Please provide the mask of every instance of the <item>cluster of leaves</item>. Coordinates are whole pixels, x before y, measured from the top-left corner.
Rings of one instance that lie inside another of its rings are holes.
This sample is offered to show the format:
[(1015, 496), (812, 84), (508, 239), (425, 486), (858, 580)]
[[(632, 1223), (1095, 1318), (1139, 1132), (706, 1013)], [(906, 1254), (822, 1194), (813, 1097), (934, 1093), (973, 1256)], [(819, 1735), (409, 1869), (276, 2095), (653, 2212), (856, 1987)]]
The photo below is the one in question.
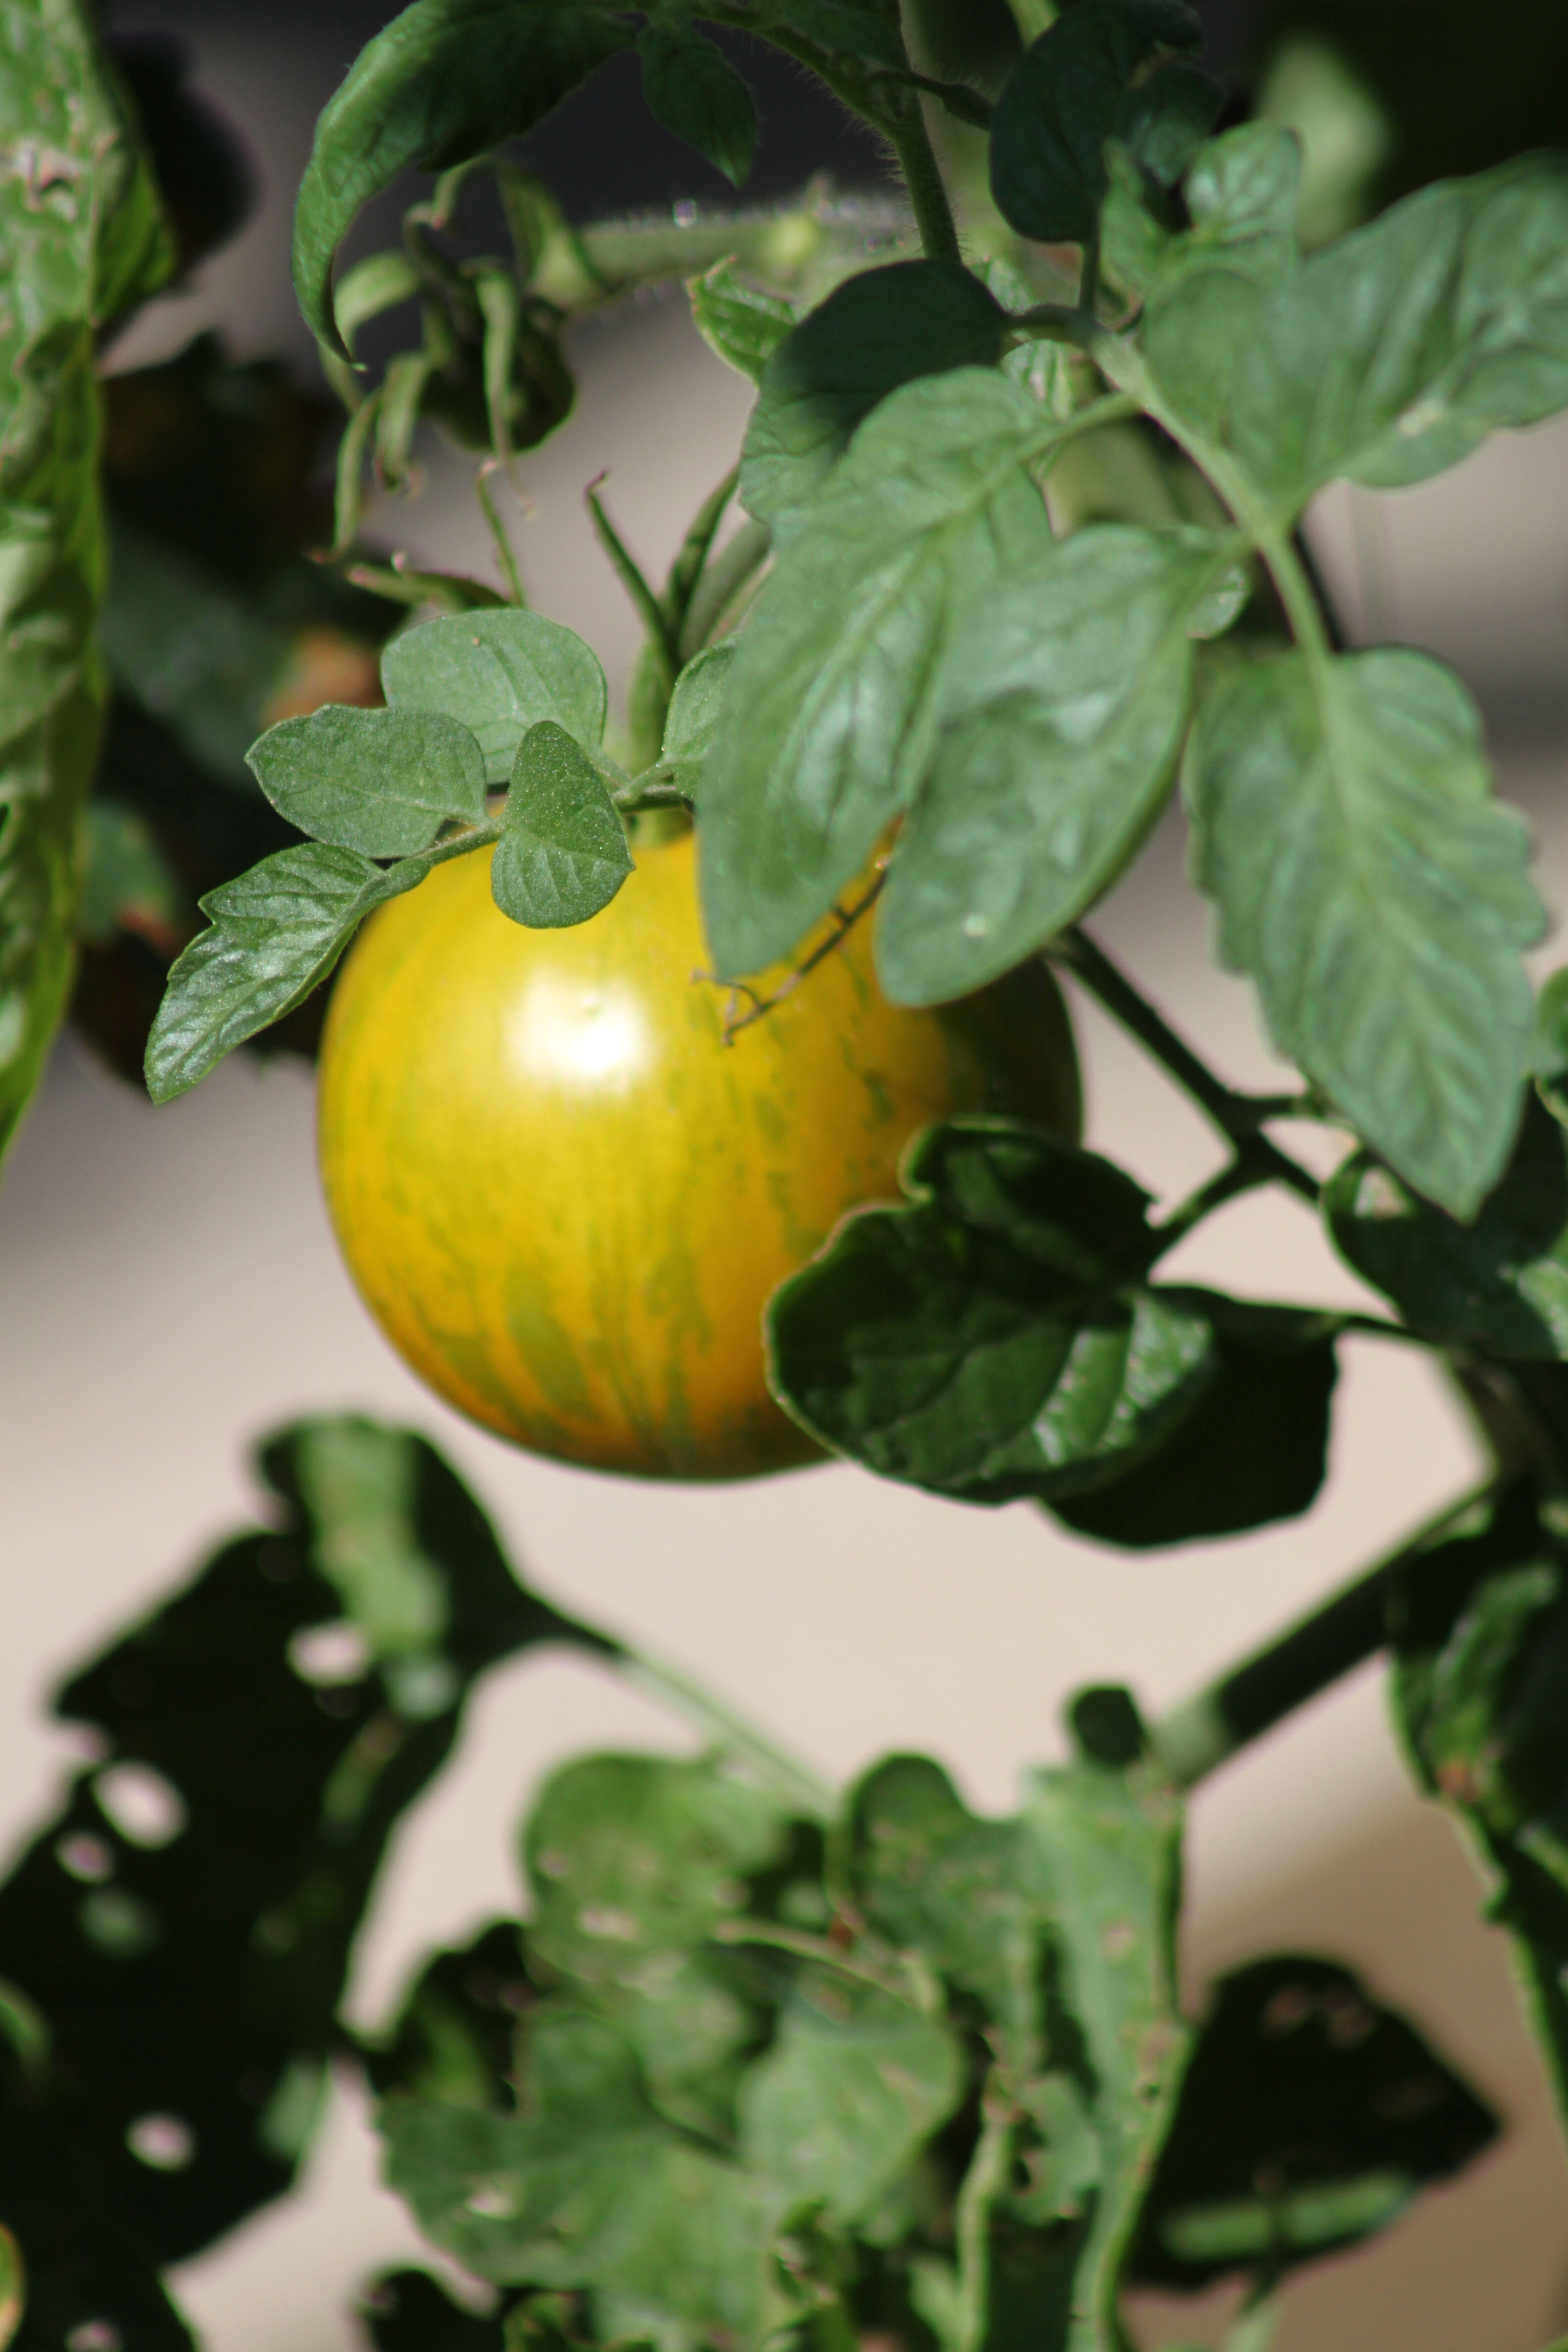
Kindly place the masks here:
[(433, 2240), (502, 2291), (493, 2317), (461, 2314), (418, 2273), (381, 2283), (368, 2317), (386, 2352), (525, 2343), (760, 2346), (784, 2329), (893, 2330), (910, 2347), (1110, 2346), (1124, 2280), (1196, 2287), (1237, 2269), (1265, 2281), (1371, 2232), (1490, 2141), (1494, 2118), (1415, 2034), (1331, 1962), (1287, 1955), (1228, 1977), (1195, 2032), (1177, 2012), (1173, 1947), (1182, 1810), (1123, 1693), (1093, 1694), (1077, 1761), (1032, 1774), (1015, 1817), (977, 1818), (928, 1759), (887, 1759), (833, 1803), (743, 1736), (690, 1759), (610, 1754), (569, 1763), (539, 1793), (521, 1832), (529, 1911), (427, 1962), (386, 2033), (358, 2043), (337, 2019), (349, 1956), (392, 1826), (447, 1756), (473, 1680), (494, 1662), (545, 1642), (636, 1666), (616, 1642), (561, 1615), (515, 1580), (473, 1499), (421, 1440), (363, 1420), (301, 1423), (262, 1449), (273, 1524), (224, 1546), (192, 1584), (67, 1685), (59, 1711), (99, 1728), (104, 1747), (0, 1891), (0, 2237), (16, 2352), (57, 2352), (91, 2325), (135, 2352), (175, 2352), (190, 2341), (157, 2276), (288, 2187), (316, 2128), (330, 2058), (363, 2064), (380, 2096), (389, 2175)]

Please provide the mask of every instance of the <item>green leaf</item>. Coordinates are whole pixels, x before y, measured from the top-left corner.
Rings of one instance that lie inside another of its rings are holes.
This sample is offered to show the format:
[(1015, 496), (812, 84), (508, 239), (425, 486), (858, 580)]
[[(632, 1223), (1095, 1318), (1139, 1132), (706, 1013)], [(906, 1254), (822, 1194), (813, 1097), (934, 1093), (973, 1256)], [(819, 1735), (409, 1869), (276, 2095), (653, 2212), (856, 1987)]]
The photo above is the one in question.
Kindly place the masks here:
[(442, 712), (466, 726), (479, 742), (489, 784), (506, 783), (527, 730), (548, 719), (588, 751), (596, 751), (603, 740), (607, 698), (603, 669), (592, 649), (571, 630), (535, 613), (509, 608), (439, 617), (395, 636), (383, 656), (382, 673), (388, 703), (395, 709)]
[(1498, 2137), (1498, 2119), (1400, 2016), (1375, 2001), (1354, 1975), (1332, 1962), (1307, 1956), (1281, 1955), (1252, 1963), (1221, 1979), (1181, 2086), (1179, 2105), (1151, 2185), (1131, 2268), (1137, 2281), (1191, 2292), (1225, 2274), (1267, 2262), (1271, 2273), (1353, 2245), (1399, 2216), (1423, 2187), (1452, 2176)]
[(178, 931), (187, 912), (180, 881), (149, 823), (136, 811), (105, 793), (97, 793), (83, 811), (83, 874), (77, 923), (78, 937), (89, 944), (108, 946), (121, 929), (165, 934)]
[(1332, 1317), (1227, 1300), (1208, 1293), (1184, 1293), (1193, 1306), (1205, 1312), (1214, 1329), (1215, 1353), (1212, 1379), (1190, 1412), (1155, 1452), (1096, 1492), (1053, 1500), (1052, 1509), (1067, 1525), (1097, 1539), (1135, 1549), (1151, 1549), (1239, 1533), (1303, 1513), (1317, 1497), (1326, 1472), (1331, 1402), (1337, 1373)]
[(1022, 1817), (1037, 1897), (1051, 1918), (1064, 2004), (1080, 2035), (1089, 2123), (1100, 2158), (1085, 2241), (1075, 2263), (1066, 2352), (1097, 2352), (1115, 2340), (1118, 2298), (1153, 2162), (1173, 2111), (1190, 2037), (1177, 2011), (1174, 1935), (1180, 1887), (1182, 1817), (1179, 1801), (1146, 1764), (1115, 1770), (1088, 1761), (1030, 1776)]
[(755, 383), (760, 383), (773, 353), (798, 320), (797, 305), (750, 283), (739, 273), (733, 259), (725, 259), (689, 283), (688, 289), (694, 322), (717, 356)]
[(1359, 1152), (1342, 1164), (1324, 1190), (1323, 1208), (1335, 1245), (1358, 1273), (1394, 1301), (1402, 1318), (1420, 1334), (1442, 1344), (1474, 1345), (1501, 1357), (1568, 1360), (1568, 1147), (1562, 1128), (1539, 1103), (1531, 1102), (1508, 1171), (1472, 1223), (1464, 1224), (1415, 1196), (1368, 1154)]
[(848, 1810), (857, 1898), (872, 1927), (900, 1947), (919, 1953), (951, 1983), (980, 1999), (1008, 2038), (1007, 2061), (1018, 2077), (1035, 2071), (1041, 2025), (1040, 1924), (1020, 1875), (1020, 1831), (1016, 1822), (980, 1819), (968, 1812), (942, 1767), (921, 1756), (895, 1756), (875, 1766), (856, 1787)]
[(698, 149), (739, 188), (749, 177), (758, 133), (756, 109), (749, 86), (713, 42), (681, 24), (654, 21), (645, 26), (639, 37), (643, 95), (650, 110), (664, 128)]
[(1384, 488), (1420, 480), (1455, 463), (1494, 429), (1534, 423), (1568, 404), (1568, 165), (1551, 155), (1522, 158), (1472, 179), (1437, 184), (1418, 192), (1311, 260), (1268, 302), (1237, 364), (1232, 407), (1232, 434), (1237, 452), (1261, 489), (1285, 511), (1296, 511), (1320, 485), (1337, 474)]
[[(470, 1685), (491, 1662), (542, 1641), (605, 1646), (521, 1587), (471, 1497), (430, 1447), (411, 1433), (349, 1419), (288, 1428), (262, 1450), (271, 1523), (223, 1546), (191, 1583), (68, 1683), (56, 1706), (65, 1719), (98, 1727), (100, 1747), (0, 1890), (0, 1974), (27, 1992), (47, 2019), (56, 2075), (47, 2111), (81, 2156), (93, 2184), (92, 2211), (162, 2263), (184, 2258), (287, 2188), (310, 2137), (353, 1942), (394, 1824), (447, 1759)], [(195, 2144), (196, 2162), (142, 2160), (130, 2127), (146, 2117), (169, 2119)], [(409, 1626), (409, 1584), (425, 1595), (420, 1625)]]
[(1562, 2114), (1568, 2118), (1568, 1601), (1558, 1538), (1542, 1524), (1532, 1486), (1520, 1480), (1497, 1496), (1477, 1528), (1415, 1559), (1391, 1599), (1389, 1620), (1396, 1663), (1389, 1691), (1394, 1720), (1418, 1780), (1460, 1816), (1490, 1884), (1488, 1914), (1512, 1937), (1529, 2018), (1541, 2044)]
[(484, 764), (476, 738), (456, 720), (436, 712), (353, 708), (330, 704), (273, 726), (252, 748), (247, 760), (267, 796), (284, 817), (317, 840), (376, 857), (400, 857), (429, 847), (446, 821), (483, 822), (486, 814)]
[(389, 2102), (382, 2118), (390, 2184), (407, 2199), (426, 2232), (477, 2274), (500, 2282), (586, 2290), (622, 2307), (623, 2325), (604, 2326), (604, 2335), (710, 2339), (752, 2348), (794, 2314), (770, 2275), (769, 2255), (780, 2214), (779, 2194), (663, 2122), (644, 2098), (631, 2047), (609, 2022), (548, 2002), (531, 2017), (522, 2054), (523, 2113), (513, 2116), (400, 2098)]
[(633, 868), (625, 832), (601, 770), (574, 740), (552, 720), (531, 725), (518, 749), (490, 874), (495, 904), (512, 920), (534, 928), (564, 928), (587, 920), (611, 901)]
[(991, 135), (990, 175), (993, 198), (1010, 226), (1035, 241), (1087, 243), (1093, 236), (1108, 182), (1102, 152), (1109, 138), (1139, 127), (1142, 101), (1127, 95), (1140, 68), (1158, 50), (1194, 51), (1203, 42), (1198, 18), (1181, 0), (1079, 0), (1024, 53), (998, 98)]
[(361, 207), (412, 163), (438, 173), (526, 132), (595, 69), (636, 38), (633, 28), (612, 10), (571, 0), (416, 0), (367, 44), (321, 114), (297, 202), (293, 254), (294, 286), (305, 320), (326, 348), (342, 350), (331, 312), (331, 268), (336, 250)]
[(1190, 779), (1196, 879), (1220, 908), (1220, 947), (1226, 963), (1253, 974), (1275, 1044), (1350, 1117), (1368, 1143), (1414, 1188), (1459, 1217), (1471, 1217), (1501, 1171), (1513, 1141), (1531, 1036), (1531, 1004), (1518, 950), (1539, 936), (1545, 917), (1524, 872), (1530, 844), (1519, 818), (1490, 802), (1478, 715), (1459, 682), (1439, 664), (1412, 650), (1384, 649), (1315, 662), (1297, 652), (1256, 664), (1222, 683), (1201, 711)]
[(766, 1317), (774, 1391), (813, 1435), (879, 1474), (976, 1502), (998, 1503), (1026, 1495), (1045, 1499), (1098, 1486), (1153, 1445), (1195, 1402), (1213, 1369), (1211, 1324), (1175, 1295), (1145, 1289), (1129, 1276), (1148, 1248), (1144, 1194), (1111, 1164), (1040, 1134), (1000, 1121), (931, 1129), (910, 1151), (901, 1176), (913, 1205), (858, 1212), (844, 1221), (823, 1254), (773, 1293)]
[(739, 2095), (741, 2148), (749, 2168), (779, 2189), (785, 2208), (819, 2209), (826, 2222), (846, 2228), (868, 2221), (931, 2135), (950, 2117), (964, 2089), (966, 2072), (958, 2042), (950, 2029), (882, 1993), (846, 1986), (823, 1970), (801, 1982), (784, 2010), (773, 2044), (746, 2072)]
[(969, 366), (995, 366), (1001, 352), (1005, 314), (981, 280), (956, 262), (921, 259), (891, 263), (848, 278), (782, 340), (762, 375), (759, 397), (749, 425), (742, 462), (740, 497), (748, 512), (777, 529), (784, 517), (810, 499), (847, 446), (857, 427), (889, 393), (918, 379)]
[(1143, 352), (1158, 385), (1178, 415), (1212, 442), (1224, 441), (1229, 431), (1231, 402), (1238, 362), (1252, 340), (1265, 300), (1265, 288), (1251, 270), (1222, 261), (1176, 273), (1169, 288), (1157, 283), (1147, 304), (1142, 331)]
[(935, 670), (957, 615), (984, 597), (1005, 565), (1049, 543), (1045, 504), (1024, 467), (1062, 431), (1023, 390), (990, 370), (966, 369), (897, 391), (861, 428), (853, 448), (782, 550), (744, 631), (703, 781), (699, 831), (703, 913), (719, 977), (742, 978), (787, 953), (865, 864), (884, 827), (907, 802), (923, 771), (938, 716)]
[(1115, 126), (1116, 138), (1160, 188), (1172, 188), (1181, 180), (1226, 103), (1225, 88), (1197, 68), (1181, 59), (1166, 59), (1136, 85), (1118, 110)]
[(941, 729), (893, 858), (875, 934), (879, 978), (892, 1003), (921, 1005), (963, 994), (999, 976), (1084, 912), (1115, 878), (1161, 807), (1173, 772), (1192, 688), (1191, 614), (1215, 564), (1216, 542), (1199, 533), (1162, 534), (1110, 524), (1088, 528), (1005, 573), (955, 632), (938, 690)]
[(646, 1978), (649, 1956), (684, 1951), (702, 1942), (748, 1899), (743, 1879), (778, 1857), (786, 1822), (776, 1800), (719, 1758), (687, 1760), (608, 1754), (577, 1759), (554, 1773), (535, 1804), (526, 1829), (524, 1853), (532, 1900), (531, 1950), (552, 1969), (584, 1987), (619, 1981), (634, 1970)]
[(95, 364), (96, 331), (167, 277), (173, 259), (153, 186), (123, 115), (117, 85), (103, 61), (91, 13), (76, 0), (9, 9), (0, 73), (0, 146), (18, 163), (0, 181), (0, 234), (8, 298), (0, 311), (0, 1154), (4, 1153), (34, 1092), (70, 992), (79, 870), (78, 828), (98, 754), (105, 691), (89, 633), (104, 583), (103, 529), (98, 474), (101, 422)]
[(704, 767), (718, 725), (729, 675), (738, 646), (738, 640), (731, 637), (707, 648), (678, 676), (666, 719), (660, 763), (668, 767), (678, 786), (689, 798), (696, 799)]
[(1264, 122), (1241, 125), (1203, 144), (1186, 174), (1183, 189), (1192, 226), (1179, 246), (1183, 258), (1222, 257), (1267, 284), (1290, 275), (1299, 260), (1295, 226), (1301, 175), (1300, 144), (1290, 132)]
[(785, 25), (831, 56), (852, 57), (868, 63), (898, 66), (905, 63), (903, 47), (897, 25), (868, 8), (849, 5), (849, 0), (783, 0), (777, 14)]
[(145, 1067), (149, 1094), (161, 1105), (189, 1090), (227, 1053), (293, 1008), (330, 973), (365, 914), (424, 879), (427, 866), (413, 858), (385, 871), (357, 851), (309, 843), (276, 854), (199, 901), (211, 924), (183, 952), (173, 968), (148, 1040)]
[(1563, 1081), (1568, 1077), (1568, 968), (1552, 974), (1542, 987), (1536, 1004), (1535, 1041), (1532, 1066), (1541, 1099), (1556, 1118), (1568, 1124), (1568, 1100)]

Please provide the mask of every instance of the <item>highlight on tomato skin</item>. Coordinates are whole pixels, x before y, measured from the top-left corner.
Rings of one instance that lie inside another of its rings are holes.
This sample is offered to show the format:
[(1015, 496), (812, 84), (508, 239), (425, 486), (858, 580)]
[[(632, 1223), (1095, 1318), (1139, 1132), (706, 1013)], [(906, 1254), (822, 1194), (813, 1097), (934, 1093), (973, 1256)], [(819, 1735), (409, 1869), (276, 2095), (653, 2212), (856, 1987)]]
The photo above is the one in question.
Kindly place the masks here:
[(889, 1007), (873, 981), (868, 922), (857, 928), (763, 1016), (726, 1038), (728, 992), (706, 981), (692, 835), (637, 845), (636, 870), (605, 912), (574, 929), (530, 931), (500, 916), (490, 898), (488, 851), (452, 861), (371, 919), (339, 978), (322, 1044), (318, 1152), (332, 1225), (359, 1292), (389, 1340), (416, 1373), (458, 1411), (527, 1450), (601, 1470), (692, 1481), (745, 1478), (822, 1458), (767, 1391), (761, 1317), (772, 1289), (809, 1258), (848, 1209), (897, 1196), (897, 1166), (909, 1138), (936, 1119), (1002, 1111), (1078, 1134), (1079, 1074), (1064, 1004), (1045, 968), (1035, 965), (963, 1003), (918, 1013)]

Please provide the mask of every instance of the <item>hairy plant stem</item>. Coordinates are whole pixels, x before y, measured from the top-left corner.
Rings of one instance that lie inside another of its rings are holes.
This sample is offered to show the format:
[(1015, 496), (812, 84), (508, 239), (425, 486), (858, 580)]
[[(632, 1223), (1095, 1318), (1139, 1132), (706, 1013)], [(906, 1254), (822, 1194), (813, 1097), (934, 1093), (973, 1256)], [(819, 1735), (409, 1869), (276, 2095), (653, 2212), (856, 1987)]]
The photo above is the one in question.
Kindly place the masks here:
[(958, 261), (961, 257), (956, 224), (918, 94), (910, 92), (896, 116), (882, 125), (895, 151), (910, 197), (923, 251), (927, 258)]
[[(1310, 1171), (1259, 1132), (1262, 1118), (1279, 1115), (1280, 1097), (1252, 1097), (1230, 1087), (1211, 1070), (1080, 927), (1073, 927), (1058, 935), (1047, 950), (1050, 959), (1063, 966), (1136, 1038), (1193, 1099), (1235, 1150), (1237, 1166), (1254, 1182), (1278, 1181), (1315, 1205), (1321, 1189)], [(1237, 1181), (1231, 1189), (1243, 1191), (1247, 1186)]]
[(1308, 1615), (1158, 1720), (1149, 1732), (1152, 1753), (1177, 1787), (1190, 1789), (1242, 1748), (1381, 1650), (1387, 1640), (1386, 1605), (1397, 1581), (1411, 1562), (1456, 1531), (1468, 1515), (1494, 1496), (1501, 1482), (1494, 1476), (1470, 1491)]

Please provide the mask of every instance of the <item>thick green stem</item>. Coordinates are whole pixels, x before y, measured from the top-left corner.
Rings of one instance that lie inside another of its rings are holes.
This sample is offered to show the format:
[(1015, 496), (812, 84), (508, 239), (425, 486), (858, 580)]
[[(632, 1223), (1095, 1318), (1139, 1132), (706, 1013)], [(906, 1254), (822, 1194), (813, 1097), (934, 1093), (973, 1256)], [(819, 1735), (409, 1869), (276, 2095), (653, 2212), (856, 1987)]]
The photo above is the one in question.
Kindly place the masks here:
[(955, 2212), (958, 2295), (957, 2326), (953, 2352), (982, 2352), (989, 2330), (990, 2230), (993, 2209), (1007, 2184), (1015, 2126), (1013, 2109), (998, 2096), (999, 2085), (988, 2082), (983, 2102), (983, 2128), (959, 2191)]
[(895, 120), (887, 124), (887, 132), (894, 148), (909, 194), (923, 251), (928, 259), (960, 260), (961, 255), (955, 220), (919, 98), (910, 93)]
[(1236, 1150), (1238, 1167), (1247, 1169), (1250, 1181), (1278, 1181), (1315, 1204), (1321, 1188), (1309, 1171), (1258, 1132), (1259, 1117), (1275, 1104), (1277, 1097), (1251, 1097), (1226, 1086), (1201, 1059), (1082, 929), (1075, 927), (1062, 932), (1047, 950), (1052, 960), (1063, 965), (1135, 1036), (1189, 1095)]
[(1466, 1517), (1497, 1492), (1492, 1479), (1468, 1494), (1323, 1604), (1155, 1723), (1150, 1734), (1153, 1753), (1177, 1787), (1191, 1788), (1235, 1754), (1379, 1651), (1387, 1640), (1387, 1605), (1392, 1591), (1411, 1562), (1454, 1532)]

